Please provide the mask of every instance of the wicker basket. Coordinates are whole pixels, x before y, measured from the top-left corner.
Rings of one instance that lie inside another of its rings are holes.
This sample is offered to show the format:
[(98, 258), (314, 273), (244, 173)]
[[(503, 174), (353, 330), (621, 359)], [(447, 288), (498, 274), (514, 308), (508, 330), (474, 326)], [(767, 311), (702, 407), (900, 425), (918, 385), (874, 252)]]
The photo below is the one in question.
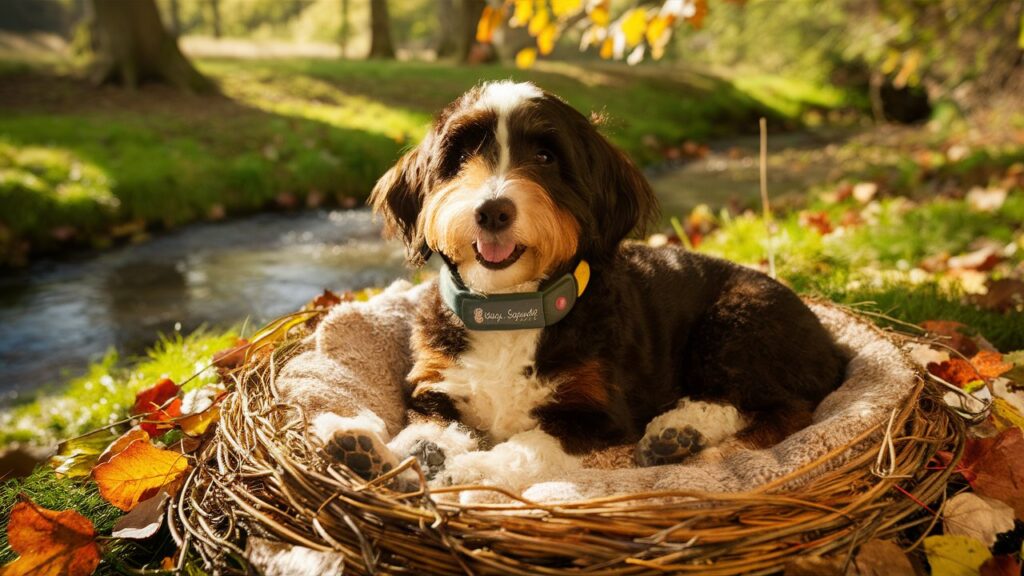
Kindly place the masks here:
[[(386, 488), (386, 477), (369, 484), (339, 466), (326, 464), (308, 439), (303, 415), (279, 402), (273, 385), (277, 368), (290, 356), (290, 346), (279, 346), (272, 352), (263, 352), (234, 375), (238, 385), (222, 406), (220, 426), (198, 453), (197, 463), (168, 512), (173, 534), (184, 555), (198, 556), (208, 568), (220, 573), (246, 572), (245, 539), (255, 536), (342, 555), (347, 573), (476, 574), (577, 574), (610, 575), (696, 572), (707, 575), (778, 572), (791, 560), (808, 555), (851, 555), (858, 545), (874, 538), (902, 536), (901, 543), (912, 548), (936, 520), (934, 502), (944, 497), (949, 470), (927, 470), (927, 465), (938, 450), (951, 451), (958, 459), (963, 447), (963, 421), (948, 410), (934, 385), (921, 378), (911, 398), (890, 421), (868, 431), (844, 447), (773, 483), (745, 493), (709, 493), (693, 491), (639, 493), (546, 506), (520, 500), (515, 504), (466, 504), (432, 499), (424, 483), (417, 493), (399, 493)], [(790, 492), (782, 488), (850, 447), (872, 441), (868, 451)], [(417, 465), (411, 458), (391, 474)], [(471, 487), (452, 487), (432, 492), (467, 490)]]

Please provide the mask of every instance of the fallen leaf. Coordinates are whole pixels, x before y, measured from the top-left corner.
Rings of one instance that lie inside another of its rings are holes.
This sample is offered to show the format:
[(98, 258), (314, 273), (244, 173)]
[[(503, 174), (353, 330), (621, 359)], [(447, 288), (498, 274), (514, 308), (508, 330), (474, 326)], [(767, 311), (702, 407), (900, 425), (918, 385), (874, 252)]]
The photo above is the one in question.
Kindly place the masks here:
[(159, 409), (169, 400), (177, 395), (180, 389), (170, 378), (163, 378), (154, 385), (141, 391), (136, 394), (136, 400), (132, 411), (132, 415), (142, 415)]
[(985, 246), (977, 250), (949, 258), (947, 262), (949, 269), (954, 270), (963, 270), (988, 271), (995, 267), (1003, 258), (995, 247), (991, 246)]
[(117, 538), (140, 540), (150, 538), (158, 532), (164, 521), (164, 511), (170, 498), (167, 492), (161, 491), (156, 495), (141, 502), (127, 514), (121, 517), (114, 526), (111, 536)]
[(11, 511), (7, 530), (9, 547), (20, 556), (11, 563), (4, 566), (0, 572), (4, 576), (87, 576), (95, 570), (100, 561), (100, 549), (95, 540), (96, 534), (92, 522), (74, 510), (55, 511), (42, 508), (30, 501), (23, 501), (15, 505)]
[(906, 347), (906, 352), (920, 367), (925, 368), (930, 364), (940, 364), (949, 360), (950, 356), (948, 351), (938, 349), (928, 345), (915, 342), (911, 342)]
[(1014, 427), (1005, 429), (993, 438), (968, 438), (962, 459), (956, 469), (971, 485), (977, 494), (999, 500), (1012, 507), (1017, 518), (1024, 520), (1024, 460), (1021, 456), (1024, 452), (1024, 430)]
[(59, 444), (55, 453), (50, 460), (50, 464), (58, 475), (71, 478), (84, 477), (88, 476), (103, 451), (118, 436), (111, 430), (98, 430), (82, 436), (64, 441)]
[(924, 539), (924, 548), (931, 570), (932, 576), (977, 576), (982, 565), (985, 561), (992, 557), (985, 545), (978, 541), (968, 536), (931, 536)]
[(952, 358), (938, 364), (933, 363), (927, 365), (927, 371), (949, 383), (964, 389), (972, 388), (971, 384), (983, 381), (983, 377), (973, 365), (969, 362), (960, 358)]
[(132, 443), (139, 440), (145, 441), (149, 441), (151, 437), (148, 433), (140, 428), (137, 427), (130, 430), (116, 439), (107, 446), (97, 460), (97, 464), (101, 464), (107, 462), (114, 456), (120, 453)]
[(843, 576), (845, 560), (841, 557), (831, 556), (803, 555), (805, 556), (798, 556), (786, 562), (783, 568), (783, 576)]
[(915, 573), (912, 564), (902, 548), (892, 541), (874, 539), (861, 546), (856, 555), (853, 562), (855, 569), (854, 573), (860, 576), (884, 576), (911, 575)]
[(1007, 190), (1003, 188), (990, 188), (986, 189), (978, 187), (970, 189), (966, 196), (966, 200), (968, 205), (972, 210), (982, 212), (994, 212), (1000, 209), (1004, 203), (1007, 197)]
[(942, 510), (944, 534), (967, 536), (980, 541), (990, 548), (995, 542), (998, 534), (1014, 529), (1014, 510), (1000, 501), (984, 497), (968, 492), (963, 492), (949, 499)]
[(866, 204), (874, 198), (878, 191), (878, 184), (873, 182), (861, 182), (854, 185), (851, 190), (851, 194), (854, 199), (861, 204)]
[(178, 418), (181, 414), (181, 404), (182, 402), (180, 398), (174, 398), (165, 407), (144, 415), (138, 426), (152, 437), (157, 437), (170, 430), (174, 429), (177, 425), (174, 419)]
[(1000, 431), (1013, 427), (1024, 429), (1024, 412), (1022, 412), (1012, 404), (1003, 398), (997, 398), (993, 400), (992, 409), (992, 419), (997, 430)]
[(130, 511), (141, 501), (151, 497), (161, 490), (167, 490), (169, 494), (173, 495), (181, 478), (190, 468), (186, 457), (176, 452), (156, 448), (148, 441), (136, 440), (121, 452), (93, 470), (93, 478), (97, 483), (101, 495), (110, 503), (124, 511)]
[(799, 214), (799, 222), (801, 226), (815, 230), (822, 235), (826, 235), (833, 231), (833, 228), (827, 213), (823, 211), (801, 211)]
[(985, 283), (986, 290), (984, 294), (971, 294), (971, 301), (982, 308), (1002, 313), (1013, 311), (1024, 311), (1024, 281), (1011, 278), (1003, 278), (995, 280), (990, 279)]
[(1021, 564), (1015, 557), (1008, 555), (1002, 555), (990, 558), (983, 563), (980, 569), (980, 576), (1020, 576), (1021, 572)]
[(982, 377), (989, 380), (1003, 375), (1014, 367), (1013, 363), (1004, 361), (1002, 354), (994, 351), (982, 350), (971, 358), (971, 363)]
[(178, 425), (184, 433), (193, 436), (202, 435), (210, 425), (219, 419), (220, 412), (218, 403), (226, 394), (225, 390), (218, 386), (207, 386), (192, 391), (185, 395), (182, 401), (182, 412), (184, 416), (177, 421)]
[(968, 357), (972, 356), (979, 351), (979, 346), (972, 337), (969, 328), (960, 322), (948, 321), (931, 320), (922, 322), (918, 325), (933, 335), (940, 337), (941, 343)]

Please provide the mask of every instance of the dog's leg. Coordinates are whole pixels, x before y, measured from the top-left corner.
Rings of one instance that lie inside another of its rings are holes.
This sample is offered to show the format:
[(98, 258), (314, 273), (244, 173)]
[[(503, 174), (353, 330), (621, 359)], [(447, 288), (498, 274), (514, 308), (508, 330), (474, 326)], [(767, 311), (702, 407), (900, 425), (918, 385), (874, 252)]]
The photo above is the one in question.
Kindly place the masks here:
[(538, 428), (515, 435), (489, 450), (472, 451), (451, 458), (440, 477), (446, 485), (482, 484), (503, 487), (513, 490), (520, 490), (538, 481), (558, 476), (580, 467), (580, 458), (569, 454), (564, 451), (559, 440)]
[(478, 448), (478, 441), (469, 428), (459, 423), (435, 418), (424, 417), (417, 415), (420, 421), (414, 421), (394, 437), (388, 444), (388, 448), (401, 459), (411, 456), (416, 457), (428, 480), (432, 479), (445, 468), (446, 460)]
[(678, 463), (710, 446), (714, 446), (744, 430), (747, 426), (747, 419), (732, 405), (695, 401), (685, 398), (680, 400), (675, 408), (656, 417), (647, 426), (644, 436), (636, 445), (635, 460), (639, 466), (649, 466)]
[(363, 479), (370, 480), (390, 471), (397, 465), (398, 461), (386, 444), (387, 429), (383, 420), (372, 411), (363, 410), (353, 417), (342, 417), (332, 413), (322, 413), (313, 422), (312, 431), (323, 443), (323, 450), (329, 458), (346, 466)]

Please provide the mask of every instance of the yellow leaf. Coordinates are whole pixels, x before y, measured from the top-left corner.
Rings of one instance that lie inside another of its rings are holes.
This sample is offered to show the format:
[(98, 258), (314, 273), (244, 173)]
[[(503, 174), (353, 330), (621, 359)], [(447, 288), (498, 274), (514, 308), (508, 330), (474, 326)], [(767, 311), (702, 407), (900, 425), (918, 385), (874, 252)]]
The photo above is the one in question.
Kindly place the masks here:
[(1003, 398), (994, 398), (992, 406), (992, 416), (997, 429), (1001, 431), (1007, 428), (1016, 426), (1024, 429), (1024, 416), (1011, 404)]
[(58, 476), (73, 478), (88, 476), (99, 456), (110, 443), (117, 438), (116, 433), (108, 429), (91, 432), (82, 436), (64, 441), (59, 444), (56, 452), (49, 462)]
[(532, 67), (536, 60), (537, 54), (537, 50), (533, 48), (524, 48), (517, 53), (515, 60), (516, 66), (521, 69), (527, 69)]
[(649, 22), (646, 32), (646, 39), (648, 44), (653, 47), (661, 43), (673, 21), (672, 16), (657, 16)]
[(55, 511), (42, 508), (30, 501), (16, 503), (11, 512), (7, 529), (9, 547), (20, 556), (11, 563), (0, 568), (2, 576), (87, 576), (95, 570), (100, 561), (100, 549), (95, 540), (96, 535), (93, 523), (74, 510)]
[(516, 0), (514, 6), (513, 18), (510, 21), (510, 25), (514, 27), (520, 27), (528, 24), (534, 12), (534, 0)]
[(531, 36), (536, 36), (550, 23), (550, 16), (547, 10), (538, 10), (533, 16), (529, 23), (528, 31)]
[(537, 43), (539, 51), (541, 55), (548, 55), (553, 51), (557, 37), (557, 28), (554, 24), (550, 24), (543, 29), (537, 38)]
[(637, 45), (643, 40), (645, 32), (647, 28), (647, 16), (643, 9), (636, 8), (631, 10), (622, 18), (621, 29), (625, 37), (627, 45), (631, 48)]
[(101, 495), (110, 503), (124, 511), (130, 511), (141, 501), (153, 496), (163, 489), (172, 494), (176, 491), (180, 479), (190, 468), (185, 456), (176, 452), (156, 448), (150, 442), (143, 440), (136, 440), (125, 449), (94, 469), (92, 475), (98, 486)]
[(973, 538), (958, 535), (930, 536), (924, 540), (924, 547), (933, 576), (977, 576), (982, 564), (992, 556), (984, 544)]
[(608, 25), (610, 20), (610, 13), (606, 4), (602, 4), (595, 7), (589, 12), (589, 16), (592, 22), (597, 26), (604, 27)]
[(180, 419), (178, 423), (184, 433), (190, 436), (199, 436), (205, 433), (208, 427), (213, 423), (219, 421), (220, 411), (219, 406), (214, 405), (203, 411), (195, 414), (191, 414)]
[(611, 58), (613, 54), (613, 42), (611, 38), (607, 38), (602, 44), (599, 54), (601, 58), (606, 60)]
[(556, 18), (560, 18), (577, 12), (583, 7), (583, 0), (552, 0), (552, 11)]

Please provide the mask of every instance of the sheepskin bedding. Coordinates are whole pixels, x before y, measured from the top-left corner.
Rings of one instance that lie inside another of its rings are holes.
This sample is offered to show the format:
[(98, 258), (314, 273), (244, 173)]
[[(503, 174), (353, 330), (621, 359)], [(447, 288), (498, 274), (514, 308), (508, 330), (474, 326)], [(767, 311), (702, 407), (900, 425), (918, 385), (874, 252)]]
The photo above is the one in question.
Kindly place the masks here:
[[(507, 488), (534, 502), (555, 502), (629, 493), (668, 490), (688, 490), (736, 492), (750, 490), (797, 471), (802, 473), (786, 480), (785, 488), (791, 489), (861, 454), (878, 440), (879, 428), (916, 387), (915, 370), (900, 349), (870, 324), (832, 305), (810, 302), (810, 306), (850, 358), (844, 384), (824, 400), (815, 411), (813, 424), (770, 449), (754, 450), (725, 445), (708, 449), (683, 464), (645, 468), (632, 467), (632, 446), (615, 447), (577, 459), (572, 467), (557, 466), (542, 475), (511, 484), (498, 476), (485, 481)], [(369, 301), (339, 304), (321, 321), (315, 333), (302, 343), (302, 351), (285, 365), (277, 378), (277, 389), (283, 400), (300, 406), (311, 422), (320, 414), (328, 412), (350, 418), (370, 409), (385, 422), (389, 435), (396, 435), (407, 421), (401, 384), (411, 367), (410, 336), (415, 307), (426, 286), (399, 281)], [(495, 492), (462, 493), (462, 498), (487, 500), (496, 498)], [(806, 471), (805, 467), (834, 452), (826, 462)]]

